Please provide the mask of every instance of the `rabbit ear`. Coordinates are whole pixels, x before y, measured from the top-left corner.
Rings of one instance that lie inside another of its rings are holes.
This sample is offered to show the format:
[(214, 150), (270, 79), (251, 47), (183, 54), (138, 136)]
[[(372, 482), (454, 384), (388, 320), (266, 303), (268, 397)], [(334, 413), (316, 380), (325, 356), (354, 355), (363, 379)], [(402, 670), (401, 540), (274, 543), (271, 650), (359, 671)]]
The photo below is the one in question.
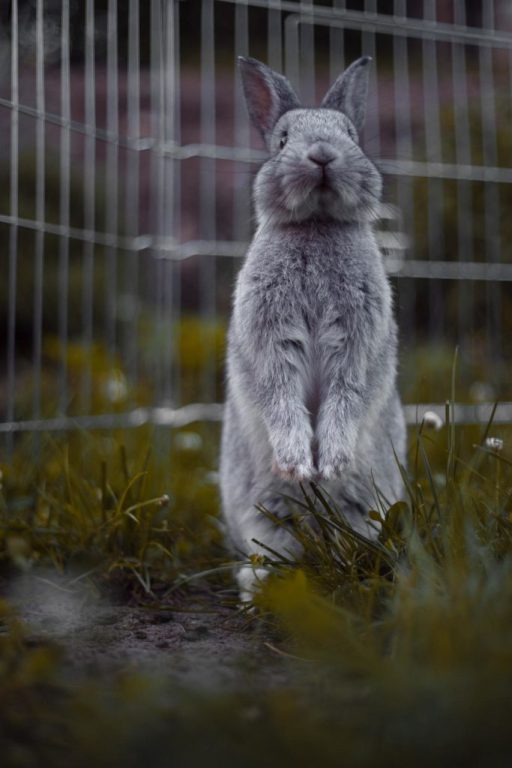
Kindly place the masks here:
[(353, 123), (359, 135), (364, 127), (369, 76), (369, 65), (372, 57), (365, 56), (352, 63), (335, 81), (324, 98), (321, 107), (335, 109), (345, 113)]
[(253, 123), (258, 129), (266, 142), (278, 119), (287, 111), (300, 107), (299, 99), (287, 79), (260, 62), (251, 58), (239, 57), (238, 59), (244, 93), (250, 117)]

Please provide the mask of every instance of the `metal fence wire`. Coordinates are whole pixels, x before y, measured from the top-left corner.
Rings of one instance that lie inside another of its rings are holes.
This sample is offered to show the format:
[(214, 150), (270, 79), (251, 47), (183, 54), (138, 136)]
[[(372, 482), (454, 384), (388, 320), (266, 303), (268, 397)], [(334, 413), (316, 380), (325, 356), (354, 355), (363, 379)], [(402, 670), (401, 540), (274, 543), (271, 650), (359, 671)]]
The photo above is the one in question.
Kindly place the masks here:
[(318, 103), (331, 80), (354, 58), (366, 53), (374, 58), (365, 146), (384, 174), (386, 205), (377, 231), (395, 293), (407, 389), (409, 420), (417, 419), (417, 401), (437, 403), (447, 395), (440, 376), (429, 390), (421, 387), (421, 364), (460, 349), (463, 398), (455, 413), (460, 421), (487, 419), (493, 399), (500, 398), (497, 421), (511, 421), (512, 305), (512, 7), (508, 1), (365, 0), (323, 2), (263, 0), (82, 0), (4, 0), (0, 6), (0, 171), (0, 257), (2, 268), (0, 295), (0, 426), (8, 452), (19, 432), (137, 425), (147, 422), (178, 426), (196, 419), (222, 418), (222, 346), (234, 278), (252, 231), (250, 183), (265, 153), (248, 123), (236, 67), (237, 55), (252, 55), (287, 75), (308, 105)]

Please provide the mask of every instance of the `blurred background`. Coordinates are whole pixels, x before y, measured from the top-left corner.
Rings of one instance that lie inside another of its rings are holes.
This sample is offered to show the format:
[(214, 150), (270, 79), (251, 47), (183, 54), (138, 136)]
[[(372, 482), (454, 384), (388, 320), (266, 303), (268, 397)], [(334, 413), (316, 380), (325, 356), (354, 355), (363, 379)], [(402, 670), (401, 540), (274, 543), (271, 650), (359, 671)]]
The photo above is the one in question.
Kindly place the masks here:
[(318, 103), (333, 78), (354, 59), (366, 53), (374, 59), (365, 148), (384, 173), (386, 204), (377, 232), (393, 287), (401, 337), (401, 389), (413, 422), (417, 404), (440, 404), (449, 396), (454, 349), (459, 346), (457, 393), (460, 420), (484, 420), (494, 399), (502, 400), (496, 420), (512, 422), (512, 291), (512, 5), (505, 0), (335, 0), (323, 2), (197, 0), (0, 0), (0, 418), (0, 450), (8, 457), (19, 434), (83, 427), (129, 427), (148, 422), (176, 427), (200, 419), (219, 421), (222, 412), (224, 341), (234, 280), (252, 231), (251, 182), (266, 153), (249, 125), (236, 68), (237, 55), (252, 55), (287, 75), (308, 105)]

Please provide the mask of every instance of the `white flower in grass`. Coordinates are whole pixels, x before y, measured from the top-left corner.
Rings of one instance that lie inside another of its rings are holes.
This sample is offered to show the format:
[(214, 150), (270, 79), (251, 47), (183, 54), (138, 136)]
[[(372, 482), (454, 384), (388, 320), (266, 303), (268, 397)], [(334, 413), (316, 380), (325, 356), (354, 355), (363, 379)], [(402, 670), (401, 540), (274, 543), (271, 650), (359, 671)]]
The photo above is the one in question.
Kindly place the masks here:
[(491, 450), (499, 452), (503, 449), (504, 443), (502, 439), (494, 437), (488, 437), (485, 441), (485, 446)]
[(122, 371), (114, 368), (105, 382), (105, 394), (108, 400), (113, 403), (117, 403), (125, 400), (128, 394), (128, 387), (126, 379)]
[(198, 433), (190, 431), (185, 431), (179, 432), (175, 435), (175, 446), (179, 449), (186, 451), (193, 451), (201, 449), (203, 441), (201, 437)]
[(423, 416), (422, 421), (423, 424), (426, 428), (435, 430), (436, 431), (440, 430), (444, 424), (443, 420), (436, 412), (432, 411), (426, 411)]

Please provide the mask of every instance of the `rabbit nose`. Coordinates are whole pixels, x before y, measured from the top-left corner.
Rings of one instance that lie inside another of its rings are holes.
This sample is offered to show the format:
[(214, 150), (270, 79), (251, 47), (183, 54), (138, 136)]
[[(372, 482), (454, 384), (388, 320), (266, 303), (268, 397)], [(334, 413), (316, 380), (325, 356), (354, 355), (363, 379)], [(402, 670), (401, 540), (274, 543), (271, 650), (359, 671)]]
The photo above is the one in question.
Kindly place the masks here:
[(317, 143), (310, 148), (307, 155), (308, 160), (319, 166), (324, 167), (335, 159), (335, 154), (329, 146), (322, 143)]

